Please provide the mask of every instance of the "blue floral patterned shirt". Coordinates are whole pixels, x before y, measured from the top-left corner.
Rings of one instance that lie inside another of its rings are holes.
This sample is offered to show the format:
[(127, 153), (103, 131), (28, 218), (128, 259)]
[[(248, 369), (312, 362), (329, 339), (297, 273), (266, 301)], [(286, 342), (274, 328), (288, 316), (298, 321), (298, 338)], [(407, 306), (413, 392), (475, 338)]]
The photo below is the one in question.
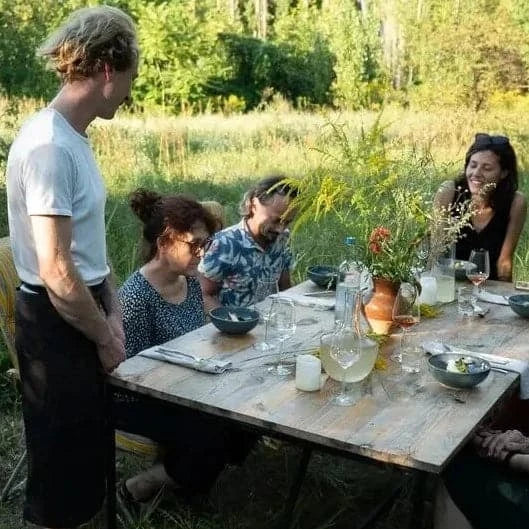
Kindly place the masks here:
[(247, 306), (253, 304), (259, 279), (279, 279), (280, 275), (292, 267), (292, 255), (288, 246), (289, 231), (285, 231), (270, 245), (266, 248), (261, 247), (247, 230), (244, 221), (216, 233), (213, 243), (199, 265), (198, 270), (208, 279), (221, 283), (219, 294), (219, 300), (222, 305), (241, 306)]

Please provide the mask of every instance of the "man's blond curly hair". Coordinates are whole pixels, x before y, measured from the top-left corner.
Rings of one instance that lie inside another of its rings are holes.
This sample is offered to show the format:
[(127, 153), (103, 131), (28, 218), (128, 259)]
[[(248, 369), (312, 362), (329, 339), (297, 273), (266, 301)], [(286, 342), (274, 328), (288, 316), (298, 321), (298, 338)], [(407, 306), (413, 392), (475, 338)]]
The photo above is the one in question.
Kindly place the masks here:
[(105, 63), (118, 71), (128, 70), (138, 59), (138, 47), (135, 27), (131, 18), (121, 10), (108, 6), (90, 7), (74, 11), (65, 23), (42, 44), (36, 53), (47, 59), (49, 68), (56, 71), (65, 83), (87, 78), (102, 70)]

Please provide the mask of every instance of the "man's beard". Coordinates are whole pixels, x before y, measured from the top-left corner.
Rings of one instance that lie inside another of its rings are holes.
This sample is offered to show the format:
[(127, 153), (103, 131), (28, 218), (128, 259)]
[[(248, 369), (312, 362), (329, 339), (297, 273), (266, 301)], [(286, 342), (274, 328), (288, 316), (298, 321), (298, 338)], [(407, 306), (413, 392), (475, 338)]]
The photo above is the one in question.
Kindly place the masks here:
[(267, 226), (263, 226), (260, 230), (260, 233), (263, 238), (264, 239), (268, 242), (272, 243), (276, 241), (280, 234), (280, 233), (273, 231), (270, 230)]

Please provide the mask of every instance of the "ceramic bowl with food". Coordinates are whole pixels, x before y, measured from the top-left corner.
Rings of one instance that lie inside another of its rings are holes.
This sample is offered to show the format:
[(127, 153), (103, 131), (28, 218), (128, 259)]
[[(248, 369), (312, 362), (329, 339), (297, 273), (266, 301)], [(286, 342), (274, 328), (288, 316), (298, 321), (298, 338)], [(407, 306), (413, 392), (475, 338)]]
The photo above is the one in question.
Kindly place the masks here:
[(477, 265), (468, 261), (464, 260), (454, 260), (455, 279), (458, 280), (463, 281), (467, 279), (467, 270), (471, 271), (476, 269)]
[(518, 295), (513, 295), (507, 298), (509, 303), (509, 305), (514, 312), (524, 318), (529, 318), (529, 294), (516, 294)]
[(311, 281), (321, 288), (326, 289), (334, 289), (336, 288), (338, 273), (338, 269), (336, 266), (322, 265), (312, 265), (307, 270), (307, 275)]
[(491, 368), (490, 363), (479, 357), (457, 353), (442, 353), (430, 356), (428, 359), (428, 364), (430, 372), (436, 380), (442, 384), (451, 388), (466, 389), (474, 387), (484, 381), (490, 373)]
[(228, 307), (219, 307), (214, 309), (209, 312), (210, 317), (213, 324), (218, 330), (227, 334), (238, 335), (245, 334), (254, 328), (259, 323), (259, 314), (257, 311), (246, 308), (236, 307)]

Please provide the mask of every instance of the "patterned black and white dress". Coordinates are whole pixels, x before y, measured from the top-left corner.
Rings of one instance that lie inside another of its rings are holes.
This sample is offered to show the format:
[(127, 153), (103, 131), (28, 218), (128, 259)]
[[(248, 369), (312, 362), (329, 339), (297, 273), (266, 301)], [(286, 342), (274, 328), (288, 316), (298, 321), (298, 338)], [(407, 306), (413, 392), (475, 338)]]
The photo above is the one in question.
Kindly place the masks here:
[[(207, 493), (227, 463), (241, 463), (258, 439), (252, 434), (241, 431), (233, 425), (220, 422), (206, 415), (197, 414), (183, 408), (169, 406), (158, 399), (146, 395), (132, 394), (124, 390), (114, 390), (113, 412), (117, 429), (148, 437), (164, 446), (162, 461), (167, 474), (179, 485), (179, 490), (183, 496)], [(122, 303), (127, 357), (132, 356), (149, 347), (166, 342), (203, 325), (205, 321), (202, 294), (197, 278), (187, 277), (187, 298), (179, 304), (166, 302), (140, 272), (134, 272), (124, 284), (118, 293)]]
[(135, 271), (124, 283), (118, 293), (123, 312), (123, 323), (126, 339), (126, 353), (128, 358), (147, 348), (164, 343), (199, 327), (205, 324), (203, 300), (199, 281), (193, 277), (187, 277), (187, 295), (185, 300), (177, 304), (166, 301), (139, 271)]

